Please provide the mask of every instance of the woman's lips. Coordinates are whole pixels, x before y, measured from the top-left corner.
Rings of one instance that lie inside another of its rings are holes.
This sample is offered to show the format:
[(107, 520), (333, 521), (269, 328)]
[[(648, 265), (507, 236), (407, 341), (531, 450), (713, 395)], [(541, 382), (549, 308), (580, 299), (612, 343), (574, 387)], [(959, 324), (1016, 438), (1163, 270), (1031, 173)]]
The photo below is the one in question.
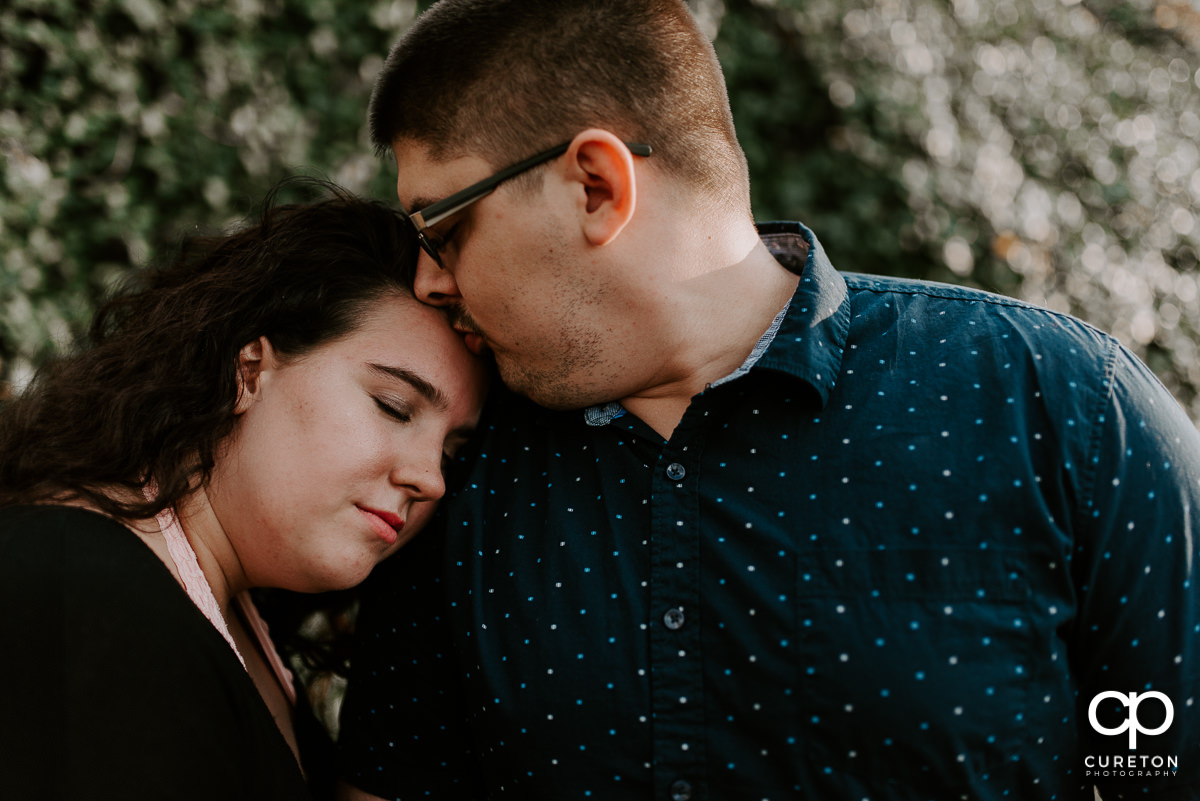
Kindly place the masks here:
[(360, 511), (364, 513), (368, 521), (377, 534), (388, 546), (397, 543), (399, 531), (404, 527), (404, 520), (394, 513), (363, 507), (358, 507)]

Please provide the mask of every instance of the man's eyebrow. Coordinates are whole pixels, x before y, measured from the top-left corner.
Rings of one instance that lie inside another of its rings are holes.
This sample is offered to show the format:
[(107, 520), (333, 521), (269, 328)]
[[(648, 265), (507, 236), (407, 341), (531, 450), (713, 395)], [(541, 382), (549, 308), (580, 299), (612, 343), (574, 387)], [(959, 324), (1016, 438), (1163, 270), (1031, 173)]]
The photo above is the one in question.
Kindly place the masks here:
[(368, 365), (372, 372), (380, 374), (403, 381), (411, 386), (421, 395), (436, 406), (440, 410), (446, 410), (449, 406), (449, 402), (446, 396), (440, 389), (418, 374), (410, 370), (404, 368), (378, 364), (373, 362)]
[(440, 200), (426, 197), (418, 197), (411, 200), (409, 205), (403, 207), (408, 215), (427, 208)]

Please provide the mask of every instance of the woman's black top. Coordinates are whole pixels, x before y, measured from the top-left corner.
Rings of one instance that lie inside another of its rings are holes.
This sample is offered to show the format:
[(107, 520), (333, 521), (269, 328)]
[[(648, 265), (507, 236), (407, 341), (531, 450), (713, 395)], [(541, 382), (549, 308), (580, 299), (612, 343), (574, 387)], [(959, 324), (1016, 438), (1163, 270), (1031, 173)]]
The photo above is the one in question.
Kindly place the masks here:
[(196, 607), (157, 556), (133, 532), (105, 517), (76, 507), (42, 506), (0, 509), (0, 711), (0, 798), (220, 801), (310, 798), (295, 758), (251, 679), (228, 644)]

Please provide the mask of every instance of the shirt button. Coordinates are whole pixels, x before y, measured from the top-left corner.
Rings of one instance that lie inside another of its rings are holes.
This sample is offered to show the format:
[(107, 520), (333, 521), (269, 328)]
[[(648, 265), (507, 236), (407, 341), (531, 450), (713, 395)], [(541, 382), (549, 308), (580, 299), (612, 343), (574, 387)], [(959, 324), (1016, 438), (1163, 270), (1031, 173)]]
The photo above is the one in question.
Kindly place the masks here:
[(689, 801), (692, 797), (692, 787), (689, 782), (682, 780), (677, 780), (672, 784), (670, 789), (672, 801)]
[(677, 481), (685, 477), (686, 473), (684, 466), (678, 463), (671, 463), (666, 469), (666, 474), (669, 479)]
[(685, 615), (683, 609), (677, 607), (667, 611), (664, 616), (664, 622), (667, 628), (673, 631), (678, 630), (683, 627), (685, 620)]

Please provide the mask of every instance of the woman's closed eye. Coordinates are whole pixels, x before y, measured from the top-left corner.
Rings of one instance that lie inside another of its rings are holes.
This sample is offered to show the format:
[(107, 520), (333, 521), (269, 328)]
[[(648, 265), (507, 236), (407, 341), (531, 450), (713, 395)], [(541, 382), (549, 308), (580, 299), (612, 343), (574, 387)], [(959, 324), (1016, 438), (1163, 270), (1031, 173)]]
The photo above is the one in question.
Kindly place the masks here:
[(378, 397), (373, 397), (374, 402), (382, 412), (395, 420), (405, 423), (411, 422), (413, 416), (411, 408), (406, 402), (389, 400)]

